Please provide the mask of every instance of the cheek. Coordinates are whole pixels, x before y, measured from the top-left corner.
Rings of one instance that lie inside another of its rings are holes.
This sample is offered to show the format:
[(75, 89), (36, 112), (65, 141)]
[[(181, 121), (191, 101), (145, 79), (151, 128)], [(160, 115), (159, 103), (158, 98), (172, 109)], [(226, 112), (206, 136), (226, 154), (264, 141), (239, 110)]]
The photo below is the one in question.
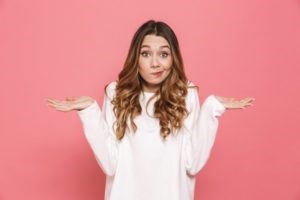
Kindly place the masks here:
[(145, 79), (149, 70), (148, 69), (146, 64), (142, 62), (139, 62), (138, 72), (143, 79)]
[(148, 63), (146, 59), (140, 58), (138, 62), (139, 68), (144, 69), (146, 69), (148, 65)]
[(164, 67), (166, 70), (171, 68), (171, 67), (173, 63), (172, 59), (165, 59), (167, 60), (163, 60), (162, 63)]
[(144, 71), (145, 69), (145, 63), (143, 61), (139, 61), (138, 64), (138, 70), (140, 71)]
[(169, 75), (171, 72), (171, 67), (167, 69), (166, 68), (166, 72), (165, 77), (169, 76)]

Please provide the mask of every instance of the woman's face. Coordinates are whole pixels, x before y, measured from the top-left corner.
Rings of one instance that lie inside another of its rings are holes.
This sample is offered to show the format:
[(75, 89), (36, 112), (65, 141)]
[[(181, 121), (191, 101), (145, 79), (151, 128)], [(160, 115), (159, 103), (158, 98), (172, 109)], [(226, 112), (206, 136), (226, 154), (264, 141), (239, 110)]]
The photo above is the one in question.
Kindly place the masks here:
[(166, 39), (160, 36), (152, 35), (146, 35), (142, 43), (140, 51), (139, 60), (139, 73), (141, 77), (142, 77), (144, 81), (143, 86), (143, 91), (150, 92), (155, 92), (160, 86), (160, 85), (166, 78), (170, 73), (173, 60), (172, 58), (170, 46)]

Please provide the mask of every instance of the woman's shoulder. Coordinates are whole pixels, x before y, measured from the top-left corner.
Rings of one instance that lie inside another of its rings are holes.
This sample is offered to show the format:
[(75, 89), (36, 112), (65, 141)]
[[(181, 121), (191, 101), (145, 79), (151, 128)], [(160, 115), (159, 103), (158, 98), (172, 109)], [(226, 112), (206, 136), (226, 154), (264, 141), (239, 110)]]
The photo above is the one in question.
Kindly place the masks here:
[(109, 82), (106, 87), (108, 91), (109, 90), (115, 90), (117, 83), (117, 81), (115, 80), (110, 82)]
[(117, 81), (116, 80), (109, 82), (105, 87), (105, 93), (110, 99), (114, 99), (113, 98), (115, 94), (115, 90), (117, 85)]
[(198, 91), (198, 86), (195, 84), (193, 84), (195, 83), (190, 80), (188, 80), (187, 83), (188, 94), (189, 93), (197, 91), (196, 92)]
[(186, 100), (188, 103), (188, 104), (192, 103), (199, 98), (198, 91), (199, 87), (193, 82), (189, 80), (188, 79), (187, 86), (187, 91)]

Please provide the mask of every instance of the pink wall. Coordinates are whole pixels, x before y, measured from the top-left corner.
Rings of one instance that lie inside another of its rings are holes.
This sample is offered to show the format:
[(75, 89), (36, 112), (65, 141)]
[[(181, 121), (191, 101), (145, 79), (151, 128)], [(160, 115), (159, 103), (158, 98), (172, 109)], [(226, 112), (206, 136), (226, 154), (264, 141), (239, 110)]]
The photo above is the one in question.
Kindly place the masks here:
[(200, 100), (202, 101), (210, 94), (232, 97), (255, 97), (254, 106), (248, 109), (226, 111), (220, 120), (219, 133), (209, 161), (197, 178), (196, 200), (300, 200), (300, 145), (299, 122), (300, 83), (299, 78), (300, 56), (300, 0), (294, 0), (225, 0), (181, 1), (145, 1), (133, 0), (129, 1), (61, 0), (41, 1), (1, 0), (0, 5), (0, 78), (1, 104), (0, 121), (1, 125), (0, 154), (0, 200), (63, 200), (102, 199), (104, 192), (104, 176), (98, 166), (84, 137), (78, 117), (75, 112), (61, 113), (46, 106), (44, 97), (61, 98), (68, 96), (85, 95), (94, 96), (101, 104), (104, 85), (117, 77), (127, 53), (131, 38), (137, 27), (150, 18), (167, 22), (175, 31), (180, 42), (188, 76), (193, 81), (200, 86)]

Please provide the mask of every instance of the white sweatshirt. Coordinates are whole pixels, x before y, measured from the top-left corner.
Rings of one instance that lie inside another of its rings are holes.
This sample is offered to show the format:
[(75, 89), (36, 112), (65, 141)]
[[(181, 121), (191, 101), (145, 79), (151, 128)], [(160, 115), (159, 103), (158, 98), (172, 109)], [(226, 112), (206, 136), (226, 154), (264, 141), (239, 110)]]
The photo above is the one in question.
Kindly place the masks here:
[(164, 142), (160, 134), (160, 128), (158, 119), (152, 117), (153, 111), (154, 100), (150, 102), (147, 109), (150, 116), (145, 112), (147, 100), (155, 93), (143, 92), (140, 96), (140, 101), (142, 108), (142, 114), (134, 119), (138, 129), (135, 133), (127, 132), (122, 140), (118, 141), (113, 130), (113, 124), (116, 119), (113, 112), (111, 101), (115, 93), (116, 81), (109, 83), (107, 89), (107, 93), (104, 97), (102, 111), (96, 101), (86, 108), (77, 112), (82, 123), (85, 136), (93, 151), (95, 157), (101, 168), (106, 175), (105, 200), (194, 200), (194, 194), (196, 175), (203, 167), (208, 159), (216, 136), (218, 125), (218, 117), (222, 115), (226, 108), (212, 95), (208, 96), (201, 106), (199, 101), (197, 88), (189, 88), (185, 103), (190, 114), (184, 121), (184, 126), (177, 135), (170, 134)]

